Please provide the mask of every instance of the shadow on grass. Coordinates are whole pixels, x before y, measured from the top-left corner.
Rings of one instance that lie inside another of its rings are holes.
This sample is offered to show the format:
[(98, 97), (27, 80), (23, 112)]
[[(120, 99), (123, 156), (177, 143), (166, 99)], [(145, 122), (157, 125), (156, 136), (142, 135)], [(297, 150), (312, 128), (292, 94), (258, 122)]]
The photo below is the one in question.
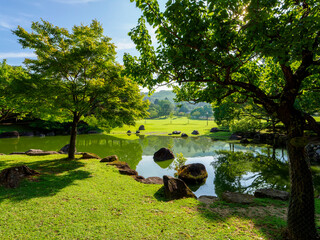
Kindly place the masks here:
[(12, 189), (0, 187), (0, 202), (6, 199), (10, 199), (12, 201), (21, 201), (39, 197), (45, 197), (52, 196), (59, 192), (62, 189), (68, 186), (73, 184), (74, 181), (78, 180), (82, 180), (90, 177), (90, 173), (86, 171), (76, 169), (84, 166), (84, 163), (76, 160), (71, 161), (67, 159), (55, 159), (51, 160), (47, 160), (34, 162), (23, 162), (15, 163), (14, 166), (26, 165), (30, 168), (41, 173), (39, 175), (26, 180), (21, 181), (20, 185), (17, 189)]
[[(250, 205), (234, 204), (230, 204), (223, 201), (218, 201), (211, 204), (207, 204), (200, 202), (196, 208), (202, 217), (213, 223), (223, 223), (226, 229), (233, 229), (237, 234), (231, 236), (241, 239), (260, 239), (257, 233), (258, 231), (263, 237), (263, 239), (268, 239), (272, 240), (279, 239), (283, 239), (283, 235), (286, 222), (278, 216), (282, 214), (282, 211), (287, 208), (287, 202), (275, 200), (259, 199)], [(159, 202), (168, 202), (164, 194), (164, 188), (163, 186), (153, 195)], [(226, 230), (226, 239), (231, 231)]]

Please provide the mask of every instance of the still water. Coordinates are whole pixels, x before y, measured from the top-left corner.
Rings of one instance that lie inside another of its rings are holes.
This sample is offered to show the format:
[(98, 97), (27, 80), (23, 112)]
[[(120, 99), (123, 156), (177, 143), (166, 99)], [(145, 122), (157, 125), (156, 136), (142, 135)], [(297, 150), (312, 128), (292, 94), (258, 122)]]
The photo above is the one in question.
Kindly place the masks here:
[[(90, 152), (95, 153), (102, 157), (116, 154), (120, 161), (125, 161), (142, 176), (146, 177), (167, 175), (174, 176), (173, 161), (155, 162), (152, 155), (161, 148), (171, 146), (174, 153), (182, 153), (187, 160), (186, 164), (195, 163), (201, 163), (205, 165), (208, 173), (208, 177), (203, 185), (199, 186), (190, 186), (196, 196), (207, 195), (218, 196), (224, 191), (232, 191), (252, 193), (255, 189), (263, 187), (271, 187), (284, 190), (288, 188), (288, 172), (286, 152), (281, 149), (272, 149), (264, 147), (254, 146), (248, 146), (237, 144), (232, 144), (222, 141), (216, 141), (207, 137), (193, 137), (182, 139), (182, 138), (166, 136), (140, 136), (137, 140), (123, 139), (107, 135), (96, 134), (92, 135), (79, 135), (77, 139), (77, 151), (82, 152)], [(69, 136), (55, 136), (53, 137), (23, 137), (16, 139), (0, 139), (0, 153), (22, 152), (31, 149), (54, 150), (58, 150), (69, 142)], [(248, 164), (242, 161), (225, 162), (218, 157), (218, 150), (251, 152), (255, 154), (262, 154), (270, 156), (275, 155), (276, 157), (267, 162), (260, 163), (259, 161)]]

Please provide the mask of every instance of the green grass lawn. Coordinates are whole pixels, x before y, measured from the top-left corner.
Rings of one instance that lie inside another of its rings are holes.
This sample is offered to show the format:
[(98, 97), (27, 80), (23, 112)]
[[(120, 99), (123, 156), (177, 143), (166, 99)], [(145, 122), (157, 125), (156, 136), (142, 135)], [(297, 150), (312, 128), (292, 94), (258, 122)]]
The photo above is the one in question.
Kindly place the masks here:
[(166, 135), (175, 131), (180, 131), (189, 135), (189, 136), (193, 136), (191, 134), (193, 130), (199, 130), (199, 135), (203, 135), (215, 137), (220, 139), (224, 139), (230, 136), (230, 132), (224, 132), (210, 133), (211, 128), (218, 127), (214, 121), (210, 120), (209, 121), (205, 120), (194, 120), (190, 119), (190, 120), (185, 117), (176, 118), (170, 119), (171, 118), (161, 119), (149, 119), (137, 121), (136, 126), (124, 126), (120, 128), (116, 128), (111, 131), (110, 134), (125, 135), (129, 129), (134, 134), (138, 129), (140, 125), (144, 125), (146, 130), (142, 131), (141, 130), (141, 134), (150, 135)]
[[(279, 239), (281, 230), (285, 225), (284, 218), (287, 204), (270, 201), (266, 202), (257, 201), (253, 206), (230, 205), (223, 202), (218, 202), (210, 206), (193, 199), (185, 199), (166, 202), (163, 197), (163, 192), (160, 185), (145, 185), (134, 180), (129, 176), (120, 175), (114, 166), (109, 166), (96, 160), (82, 160), (69, 161), (65, 159), (66, 155), (57, 155), (38, 157), (6, 155), (8, 156), (0, 156), (0, 170), (12, 166), (24, 164), (41, 173), (40, 177), (22, 182), (20, 187), (16, 189), (6, 189), (0, 186), (0, 239)], [(316, 204), (319, 211), (320, 206)], [(283, 216), (278, 215), (282, 212)]]

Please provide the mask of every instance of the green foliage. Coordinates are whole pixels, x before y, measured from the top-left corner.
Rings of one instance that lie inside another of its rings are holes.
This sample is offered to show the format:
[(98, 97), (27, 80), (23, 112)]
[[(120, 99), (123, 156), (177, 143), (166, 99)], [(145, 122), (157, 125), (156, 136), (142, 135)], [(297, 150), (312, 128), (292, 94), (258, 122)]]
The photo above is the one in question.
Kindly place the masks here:
[(8, 65), (4, 59), (0, 64), (0, 122), (12, 118), (23, 118), (31, 109), (27, 105), (28, 102), (26, 98), (27, 97), (22, 94), (19, 93), (24, 90), (23, 86), (29, 78), (29, 76), (25, 69), (21, 67), (17, 67)]
[(115, 47), (110, 38), (103, 35), (103, 29), (100, 23), (94, 19), (89, 26), (82, 25), (80, 26), (74, 26), (71, 33), (65, 29), (54, 26), (48, 22), (42, 20), (42, 22), (33, 22), (31, 28), (34, 31), (29, 33), (21, 27), (14, 31), (23, 47), (33, 49), (37, 55), (37, 59), (26, 59), (25, 62), (29, 71), (33, 73), (33, 80), (30, 91), (36, 91), (35, 97), (40, 102), (38, 112), (41, 118), (52, 120), (69, 121), (73, 119), (75, 114), (79, 119), (86, 119), (88, 123), (95, 122), (94, 119), (101, 120), (101, 125), (108, 128), (118, 126), (124, 124), (133, 124), (135, 119), (145, 117), (146, 102), (143, 102), (139, 93), (138, 86), (129, 79), (121, 75), (122, 69), (120, 65), (115, 62)]
[(176, 156), (175, 161), (174, 159), (173, 164), (172, 168), (175, 170), (176, 170), (175, 176), (178, 172), (179, 172), (182, 167), (183, 166), (184, 166), (187, 160), (183, 155), (183, 153), (177, 153)]
[(251, 117), (245, 117), (240, 120), (232, 122), (230, 125), (230, 130), (233, 132), (253, 132), (253, 133), (258, 131), (261, 130), (262, 126), (261, 121), (255, 118)]

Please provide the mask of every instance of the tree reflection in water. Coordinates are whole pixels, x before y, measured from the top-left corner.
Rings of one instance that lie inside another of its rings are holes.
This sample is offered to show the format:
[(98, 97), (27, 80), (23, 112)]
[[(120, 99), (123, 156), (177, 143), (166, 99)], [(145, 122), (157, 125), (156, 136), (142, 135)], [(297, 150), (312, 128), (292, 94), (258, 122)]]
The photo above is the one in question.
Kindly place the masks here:
[(281, 190), (289, 190), (289, 180), (288, 163), (282, 161), (275, 157), (271, 157), (258, 153), (245, 152), (217, 151), (218, 156), (216, 161), (211, 164), (213, 166), (215, 174), (214, 184), (216, 193), (219, 197), (224, 191), (228, 191), (244, 193), (252, 193), (257, 189), (266, 187)]

